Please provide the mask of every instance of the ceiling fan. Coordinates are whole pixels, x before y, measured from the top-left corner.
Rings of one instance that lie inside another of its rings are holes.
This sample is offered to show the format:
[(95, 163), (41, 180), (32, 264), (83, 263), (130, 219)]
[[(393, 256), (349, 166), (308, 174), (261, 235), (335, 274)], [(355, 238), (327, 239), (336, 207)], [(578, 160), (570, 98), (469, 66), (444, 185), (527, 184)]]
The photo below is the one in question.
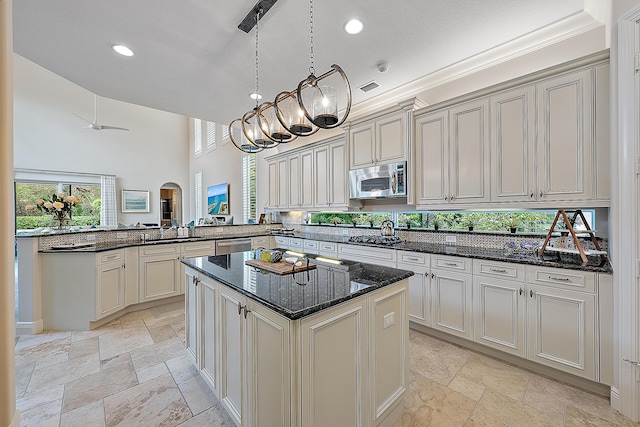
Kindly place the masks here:
[(118, 130), (129, 131), (129, 129), (121, 127), (111, 126), (107, 125), (103, 125), (98, 122), (97, 115), (97, 95), (94, 94), (94, 121), (92, 122), (74, 113), (74, 115), (88, 124), (83, 128), (89, 128), (95, 130), (103, 130), (107, 129)]

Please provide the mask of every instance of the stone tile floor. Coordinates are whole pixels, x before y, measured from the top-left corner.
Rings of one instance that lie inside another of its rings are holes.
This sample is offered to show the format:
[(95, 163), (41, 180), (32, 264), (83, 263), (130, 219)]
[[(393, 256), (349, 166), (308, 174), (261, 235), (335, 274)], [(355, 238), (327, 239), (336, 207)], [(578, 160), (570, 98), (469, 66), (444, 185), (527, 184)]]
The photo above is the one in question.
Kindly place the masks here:
[[(116, 426), (139, 427), (160, 426), (234, 426), (233, 422), (191, 364), (184, 347), (185, 332), (183, 303), (176, 303), (127, 314), (93, 331), (83, 332), (53, 332), (21, 337), (15, 342), (17, 405), (21, 413), (22, 426), (85, 427)], [(639, 426), (610, 408), (608, 400), (531, 373), (415, 331), (410, 331), (410, 387), (405, 403), (405, 413), (394, 427), (430, 426)]]

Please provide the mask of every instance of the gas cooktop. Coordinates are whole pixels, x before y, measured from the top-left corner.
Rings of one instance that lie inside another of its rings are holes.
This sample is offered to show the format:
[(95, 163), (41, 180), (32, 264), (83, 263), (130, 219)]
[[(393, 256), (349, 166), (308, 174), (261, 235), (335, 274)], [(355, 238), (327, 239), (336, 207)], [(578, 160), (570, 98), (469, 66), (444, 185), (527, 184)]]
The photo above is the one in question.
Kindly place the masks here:
[(349, 238), (349, 242), (358, 243), (362, 243), (376, 245), (392, 246), (403, 242), (399, 237), (393, 236), (366, 235), (365, 235), (359, 236), (353, 236)]

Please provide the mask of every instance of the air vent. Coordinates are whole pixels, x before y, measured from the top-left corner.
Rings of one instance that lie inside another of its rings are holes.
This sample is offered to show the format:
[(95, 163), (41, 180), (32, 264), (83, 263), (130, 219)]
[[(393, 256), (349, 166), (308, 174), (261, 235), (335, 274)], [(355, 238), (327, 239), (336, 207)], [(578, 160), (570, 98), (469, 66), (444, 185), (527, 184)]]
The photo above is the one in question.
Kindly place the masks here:
[(373, 81), (372, 81), (358, 88), (360, 89), (364, 92), (367, 92), (372, 90), (380, 86), (377, 82)]

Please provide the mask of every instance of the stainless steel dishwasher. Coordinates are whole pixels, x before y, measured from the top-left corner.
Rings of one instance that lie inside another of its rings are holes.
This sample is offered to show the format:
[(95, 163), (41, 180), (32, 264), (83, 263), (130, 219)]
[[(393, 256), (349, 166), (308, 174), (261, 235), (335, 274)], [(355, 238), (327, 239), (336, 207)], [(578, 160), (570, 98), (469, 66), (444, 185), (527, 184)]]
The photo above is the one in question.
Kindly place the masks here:
[(221, 240), (216, 241), (215, 248), (215, 255), (223, 255), (232, 253), (237, 252), (242, 252), (251, 250), (251, 238), (239, 238), (235, 239), (231, 239), (227, 239)]

